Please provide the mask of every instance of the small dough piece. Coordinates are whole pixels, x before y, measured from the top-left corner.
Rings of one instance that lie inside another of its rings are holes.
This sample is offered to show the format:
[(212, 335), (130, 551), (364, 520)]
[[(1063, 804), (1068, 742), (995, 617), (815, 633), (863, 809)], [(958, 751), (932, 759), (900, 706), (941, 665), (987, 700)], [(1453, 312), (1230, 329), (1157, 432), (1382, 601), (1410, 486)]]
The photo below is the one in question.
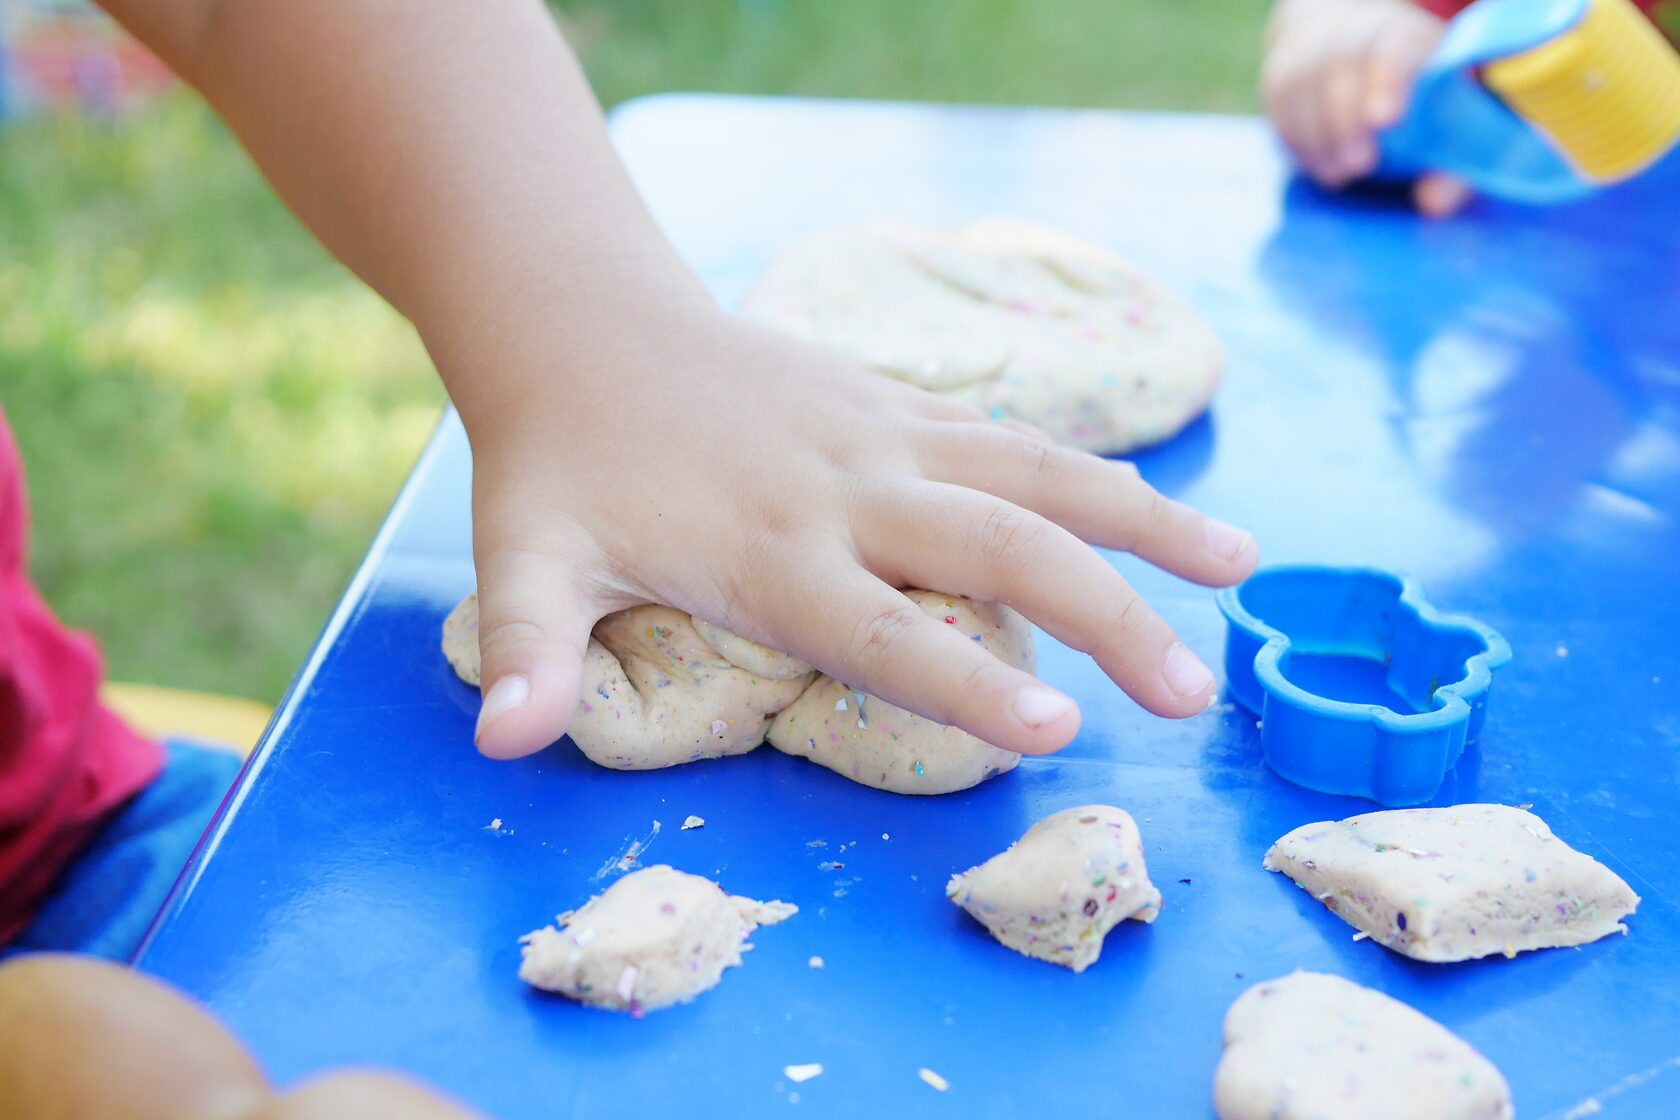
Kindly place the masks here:
[(545, 927), (522, 936), (521, 980), (594, 1007), (639, 1012), (688, 1002), (717, 984), (725, 968), (740, 965), (745, 940), (756, 927), (779, 923), (798, 911), (796, 906), (726, 895), (715, 882), (665, 865), (655, 865), (626, 875), (576, 911), (560, 915), (557, 926)]
[(1626, 928), (1620, 920), (1634, 911), (1640, 901), (1625, 881), (1594, 859), (1569, 847), (1539, 818), (1521, 809), (1493, 804), (1468, 804), (1449, 807), (1382, 811), (1300, 827), (1277, 841), (1267, 853), (1263, 867), (1284, 873), (1348, 923), (1388, 948), (1419, 961), (1451, 962), (1543, 948), (1585, 944)]
[(1082, 972), (1098, 959), (1107, 931), (1128, 918), (1151, 924), (1159, 914), (1161, 895), (1148, 878), (1140, 835), (1129, 813), (1109, 805), (1090, 805), (1060, 811), (1036, 823), (1013, 846), (983, 864), (951, 878), (946, 895), (987, 927), (998, 941), (1017, 952)]
[[(769, 742), (783, 753), (804, 757), (863, 784), (901, 794), (930, 795), (964, 790), (1017, 766), (1021, 755), (989, 744), (960, 729), (939, 724), (821, 675), (801, 696), (775, 718), (769, 732)], [(1031, 627), (1009, 607), (923, 591), (910, 591), (905, 594), (926, 613), (946, 623), (1011, 666), (1033, 673), (1035, 660)]]
[[(750, 752), (768, 739), (781, 751), (808, 758), (864, 784), (901, 793), (935, 794), (964, 789), (1015, 767), (1020, 756), (853, 690), (795, 658), (668, 607), (643, 605), (610, 615), (597, 622), (586, 652), (580, 704), (568, 733), (586, 757), (608, 768), (642, 770)], [(1008, 607), (915, 590), (904, 593), (926, 612), (950, 624), (1013, 667), (1034, 671), (1032, 627)], [(463, 682), (481, 684), (476, 594), (467, 596), (443, 622), (443, 652)]]
[(1399, 1001), (1336, 976), (1300, 971), (1250, 987), (1229, 1009), (1224, 1024), (1224, 1052), (1214, 1079), (1214, 1103), (1219, 1120), (1508, 1120), (1514, 1113), (1508, 1086), (1499, 1071), (1476, 1050), (1436, 1022)]
[(742, 315), (807, 339), (832, 346), (889, 376), (970, 402), (994, 416), (1026, 420), (1062, 442), (1110, 455), (1169, 439), (1204, 410), (1217, 384), (1224, 357), (1213, 327), (1186, 302), (1138, 267), (1057, 230), (1004, 218), (989, 218), (952, 231), (885, 225), (820, 231), (786, 249), (774, 260), (744, 301)]

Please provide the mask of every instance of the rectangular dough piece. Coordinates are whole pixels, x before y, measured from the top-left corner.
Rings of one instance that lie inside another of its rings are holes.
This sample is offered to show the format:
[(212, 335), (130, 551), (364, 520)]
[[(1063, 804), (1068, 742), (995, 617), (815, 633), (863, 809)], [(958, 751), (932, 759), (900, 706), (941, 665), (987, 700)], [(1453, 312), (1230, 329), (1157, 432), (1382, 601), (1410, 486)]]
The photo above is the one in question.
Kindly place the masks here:
[(1352, 926), (1393, 951), (1421, 961), (1450, 962), (1551, 947), (1581, 945), (1627, 929), (1621, 922), (1641, 901), (1618, 875), (1556, 837), (1543, 820), (1521, 809), (1488, 803), (1447, 807), (1383, 811), (1299, 827), (1276, 842), (1264, 858), (1265, 869), (1282, 872)]

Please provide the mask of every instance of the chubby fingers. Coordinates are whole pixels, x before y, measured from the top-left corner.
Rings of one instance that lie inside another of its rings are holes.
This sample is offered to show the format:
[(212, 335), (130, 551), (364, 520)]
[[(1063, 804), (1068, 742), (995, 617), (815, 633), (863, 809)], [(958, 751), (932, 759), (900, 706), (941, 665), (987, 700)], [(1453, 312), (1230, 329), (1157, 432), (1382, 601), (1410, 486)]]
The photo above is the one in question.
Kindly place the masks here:
[(1126, 551), (1177, 575), (1208, 586), (1230, 586), (1246, 578), (1258, 563), (1258, 549), (1250, 534), (1163, 496), (1141, 478), (1134, 466), (1069, 449), (1028, 433), (985, 424), (942, 424), (925, 431), (920, 444), (921, 465), (928, 479), (981, 491), (1047, 518), (1090, 544)]
[(887, 572), (902, 582), (1010, 605), (1064, 644), (1091, 655), (1109, 677), (1150, 712), (1179, 719), (1204, 711), (1214, 690), (1214, 676), (1114, 568), (1071, 533), (1034, 512), (961, 486), (923, 485), (902, 487), (879, 498), (877, 519), (858, 538), (866, 561), (873, 570)]
[(1080, 718), (1076, 702), (1026, 672), (1009, 666), (947, 625), (933, 619), (905, 595), (866, 571), (855, 558), (838, 551), (822, 560), (804, 560), (800, 576), (787, 582), (785, 597), (768, 620), (778, 645), (841, 681), (942, 724), (959, 727), (994, 745), (1027, 754), (1044, 754), (1065, 746), (1077, 732)]

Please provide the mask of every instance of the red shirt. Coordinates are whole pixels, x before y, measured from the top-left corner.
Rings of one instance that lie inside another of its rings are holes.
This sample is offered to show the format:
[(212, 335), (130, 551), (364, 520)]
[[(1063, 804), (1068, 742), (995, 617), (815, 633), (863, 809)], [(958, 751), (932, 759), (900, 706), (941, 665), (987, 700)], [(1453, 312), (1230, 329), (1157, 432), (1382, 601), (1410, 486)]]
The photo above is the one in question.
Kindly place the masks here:
[(89, 637), (68, 630), (56, 620), (31, 583), (25, 567), (28, 514), (20, 455), (0, 410), (0, 946), (14, 938), (25, 927), (57, 877), (112, 812), (155, 778), (162, 766), (161, 748), (133, 732), (97, 702), (102, 665), (96, 646)]

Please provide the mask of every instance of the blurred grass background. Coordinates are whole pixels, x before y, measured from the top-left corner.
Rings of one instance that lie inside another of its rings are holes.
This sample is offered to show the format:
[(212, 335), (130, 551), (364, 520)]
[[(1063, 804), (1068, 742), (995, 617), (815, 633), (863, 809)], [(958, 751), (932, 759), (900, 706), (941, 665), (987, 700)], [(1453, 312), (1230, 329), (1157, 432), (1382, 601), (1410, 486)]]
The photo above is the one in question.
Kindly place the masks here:
[[(184, 91), (113, 123), (66, 116), (17, 122), (0, 129), (0, 398), (25, 454), (34, 513), (32, 573), (62, 617), (100, 636), (113, 678), (276, 700), (305, 655), (433, 424), (444, 397), (408, 325), (329, 258), (272, 197), (226, 131)], [(921, 4), (879, 0), (567, 0), (556, 7), (605, 104), (669, 89), (980, 102), (1251, 111), (1264, 0), (990, 0)]]

